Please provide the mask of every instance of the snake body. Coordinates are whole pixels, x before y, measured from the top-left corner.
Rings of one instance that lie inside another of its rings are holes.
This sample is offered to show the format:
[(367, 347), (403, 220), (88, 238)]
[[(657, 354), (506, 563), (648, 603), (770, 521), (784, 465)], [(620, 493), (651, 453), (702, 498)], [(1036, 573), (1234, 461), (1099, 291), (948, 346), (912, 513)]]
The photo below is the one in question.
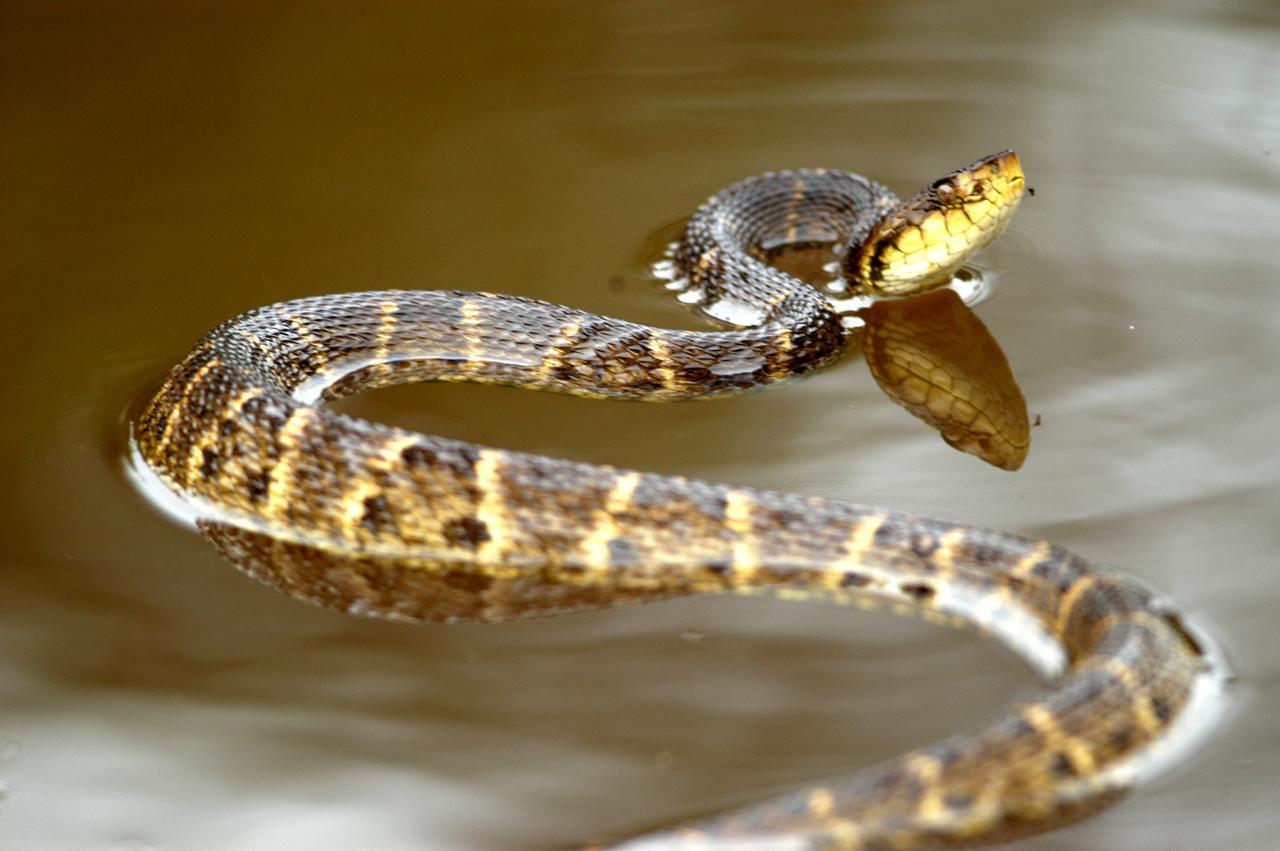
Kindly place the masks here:
[(770, 594), (785, 598), (887, 606), (951, 625), (977, 624), (1035, 661), (1053, 680), (1043, 693), (1012, 708), (987, 726), (857, 773), (693, 825), (623, 841), (625, 849), (881, 849), (968, 845), (1042, 831), (1095, 810), (1121, 795), (1158, 753), (1215, 673), (1198, 642), (1150, 590), (1048, 542), (876, 508), (537, 456), (405, 431), (327, 410), (321, 402), (373, 387), (420, 380), (488, 382), (597, 397), (680, 400), (736, 392), (809, 373), (842, 354), (850, 335), (824, 295), (761, 261), (762, 246), (821, 229), (849, 244), (844, 267), (859, 288), (892, 292), (935, 285), (1000, 229), (1023, 189), (1017, 157), (1006, 152), (944, 177), (905, 203), (867, 178), (832, 170), (783, 172), (746, 180), (713, 197), (690, 221), (673, 263), (710, 305), (727, 300), (752, 317), (750, 326), (703, 332), (664, 330), (525, 298), (461, 291), (384, 291), (305, 298), (263, 307), (226, 322), (203, 338), (171, 374), (133, 424), (136, 455), (143, 470), (179, 499), (220, 553), (244, 571), (296, 597), (352, 613), (413, 621), (494, 621), (704, 593)]

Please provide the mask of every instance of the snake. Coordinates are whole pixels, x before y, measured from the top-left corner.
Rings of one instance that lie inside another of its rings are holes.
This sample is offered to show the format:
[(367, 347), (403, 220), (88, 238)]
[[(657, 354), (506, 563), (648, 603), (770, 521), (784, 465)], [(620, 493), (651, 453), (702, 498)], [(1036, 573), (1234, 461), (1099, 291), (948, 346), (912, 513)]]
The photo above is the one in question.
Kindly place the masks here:
[(896, 299), (944, 286), (972, 254), (1000, 234), (1028, 188), (1017, 154), (1006, 150), (949, 173), (904, 201), (866, 176), (829, 169), (778, 171), (746, 179), (714, 195), (691, 216), (669, 260), (681, 282), (733, 320), (709, 330), (668, 330), (523, 297), (476, 291), (387, 290), (299, 298), (250, 310), (210, 331), (171, 372), (130, 425), (137, 473), (175, 504), (229, 563), (296, 598), (356, 615), (417, 622), (492, 622), (704, 594), (756, 595), (887, 610), (989, 634), (1023, 657), (1044, 677), (1042, 687), (983, 726), (864, 769), (701, 820), (587, 845), (619, 851), (858, 851), (984, 845), (1051, 830), (1104, 808), (1198, 741), (1224, 678), (1210, 644), (1169, 601), (1146, 585), (1047, 541), (888, 509), (510, 451), (369, 422), (325, 406), (358, 391), (411, 381), (479, 382), (610, 399), (683, 400), (738, 393), (810, 374), (841, 357), (855, 333), (823, 292), (765, 262), (768, 247), (819, 233), (838, 236), (841, 274), (854, 291)]

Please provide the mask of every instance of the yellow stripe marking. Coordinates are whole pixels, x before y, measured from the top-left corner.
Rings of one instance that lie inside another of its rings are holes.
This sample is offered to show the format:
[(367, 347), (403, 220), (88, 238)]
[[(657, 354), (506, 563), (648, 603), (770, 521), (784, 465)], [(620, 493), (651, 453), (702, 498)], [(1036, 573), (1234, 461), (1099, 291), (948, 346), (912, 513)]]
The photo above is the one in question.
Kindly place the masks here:
[(160, 457), (170, 442), (181, 410), (186, 406), (192, 391), (206, 376), (210, 371), (222, 362), (217, 358), (213, 357), (198, 369), (184, 385), (177, 399), (173, 402), (167, 415), (165, 423), (154, 453), (155, 457)]
[(787, 231), (787, 242), (794, 241), (796, 230), (794, 223), (799, 219), (799, 209), (804, 199), (806, 184), (802, 179), (795, 178), (792, 185), (792, 194), (789, 201), (785, 221), (790, 226)]
[(955, 816), (951, 832), (958, 837), (970, 837), (975, 836), (991, 828), (993, 824), (1003, 813), (1002, 801), (1008, 781), (996, 774), (982, 785), (967, 812)]
[(269, 517), (279, 517), (284, 515), (288, 502), (288, 495), (294, 491), (292, 479), (294, 465), (302, 454), (298, 444), (299, 438), (317, 416), (316, 410), (308, 407), (299, 407), (293, 411), (277, 436), (277, 441), (280, 446), (279, 459), (269, 472), (266, 504), (262, 512)]
[(778, 307), (792, 295), (792, 289), (782, 289), (773, 295), (766, 303), (764, 313), (767, 316), (771, 316)]
[(275, 354), (271, 348), (255, 333), (245, 329), (238, 329), (239, 334), (253, 346), (264, 363), (271, 371), (275, 371)]
[(238, 393), (223, 410), (219, 417), (210, 422), (209, 426), (199, 438), (193, 442), (187, 461), (188, 481), (192, 480), (203, 463), (203, 451), (216, 443), (220, 440), (219, 430), (221, 419), (235, 419), (247, 402), (264, 394), (266, 389), (259, 387), (252, 387)]
[(954, 567), (956, 550), (966, 541), (967, 533), (963, 528), (954, 528), (943, 535), (937, 548), (932, 555), (932, 563), (940, 570), (949, 570)]
[(607, 497), (604, 510), (611, 515), (617, 515), (629, 509), (635, 492), (644, 477), (642, 473), (632, 471), (620, 475)]
[(839, 843), (836, 847), (842, 851), (858, 851), (864, 846), (863, 831), (854, 822), (844, 819), (830, 819), (824, 826), (835, 840)]
[(328, 349), (317, 339), (301, 317), (285, 310), (280, 304), (275, 304), (274, 309), (276, 314), (290, 323), (300, 337), (319, 357), (321, 366), (329, 362)]
[(664, 365), (671, 363), (671, 352), (664, 335), (660, 332), (654, 331), (646, 336), (646, 348), (657, 363), (656, 374), (665, 388), (670, 389), (676, 386), (676, 376), (674, 370), (669, 366)]
[(578, 316), (567, 321), (559, 330), (556, 338), (543, 356), (541, 362), (535, 372), (535, 383), (545, 382), (553, 370), (565, 364), (564, 353), (576, 340), (582, 330), (581, 322), (585, 317)]
[(876, 533), (886, 521), (885, 515), (877, 513), (869, 513), (858, 519), (844, 545), (844, 555), (831, 565), (830, 580), (831, 587), (839, 587), (844, 572), (851, 570), (859, 570), (863, 568), (866, 553), (873, 547)]
[(752, 517), (755, 501), (751, 494), (742, 490), (729, 490), (725, 496), (725, 526), (734, 537), (732, 544), (732, 556), (735, 579), (748, 582), (750, 576), (760, 567), (758, 549), (754, 539)]
[(1149, 734), (1153, 735), (1166, 726), (1166, 722), (1161, 721), (1152, 708), (1147, 695), (1135, 693), (1133, 697), (1134, 714), (1140, 727)]
[(357, 479), (342, 498), (341, 507), (338, 513), (341, 521), (340, 526), (346, 538), (353, 540), (358, 538), (365, 509), (365, 499), (382, 493), (381, 487), (375, 482), (369, 479)]
[(1009, 572), (1011, 576), (1024, 579), (1031, 575), (1036, 566), (1051, 554), (1051, 545), (1044, 541), (1039, 541), (1034, 545), (1033, 549), (1021, 558)]
[(1154, 735), (1166, 725), (1156, 716), (1142, 687), (1137, 674), (1128, 664), (1115, 657), (1108, 657), (1103, 664), (1103, 668), (1125, 686), (1130, 693), (1133, 703), (1135, 720), (1146, 736)]
[(1160, 720), (1152, 708), (1146, 691), (1143, 687), (1138, 674), (1130, 665), (1115, 657), (1108, 657), (1102, 663), (1102, 667), (1120, 682), (1130, 692), (1134, 707), (1135, 719), (1145, 734), (1152, 735), (1165, 727), (1166, 723)]
[(635, 472), (629, 472), (618, 477), (606, 498), (603, 509), (595, 513), (594, 526), (591, 533), (582, 541), (581, 548), (584, 566), (593, 571), (605, 571), (610, 565), (609, 542), (618, 537), (621, 529), (615, 518), (628, 508), (632, 498), (642, 478), (642, 474)]
[(1094, 574), (1086, 574), (1073, 582), (1067, 589), (1058, 602), (1054, 627), (1056, 635), (1064, 635), (1075, 605), (1079, 602), (1080, 598), (1098, 583), (1099, 577)]
[(1108, 657), (1102, 662), (1102, 667), (1125, 686), (1130, 692), (1137, 692), (1139, 688), (1139, 682), (1136, 672), (1126, 663), (1116, 657)]
[(458, 330), (466, 345), (464, 352), (466, 359), (463, 369), (467, 372), (476, 372), (483, 366), (481, 339), (484, 332), (484, 311), (478, 302), (471, 298), (464, 298), (459, 308), (460, 316)]
[(1023, 706), (1022, 717), (1046, 739), (1050, 750), (1063, 752), (1070, 758), (1077, 774), (1081, 776), (1087, 776), (1094, 773), (1096, 761), (1088, 747), (1080, 740), (1063, 732), (1051, 711), (1041, 704), (1031, 704)]
[(712, 246), (705, 251), (700, 255), (693, 271), (692, 277), (694, 283), (699, 283), (710, 269), (718, 254), (718, 247)]
[(827, 788), (818, 787), (809, 792), (807, 804), (810, 812), (817, 820), (824, 820), (830, 817), (834, 809), (834, 799), (831, 792)]
[[(394, 492), (383, 487), (374, 476), (359, 478), (344, 496), (339, 514), (345, 524), (348, 539), (358, 539), (365, 508), (365, 500), (372, 496), (382, 496), (387, 503), (387, 507), (398, 523), (406, 517), (405, 512), (396, 512), (393, 507)], [(420, 438), (416, 435), (406, 433), (394, 436), (387, 440), (368, 461), (368, 472), (373, 473), (386, 473), (400, 467), (402, 450), (418, 443)], [(401, 529), (403, 535), (407, 530)]]
[(379, 360), (385, 362), (389, 355), (391, 338), (398, 324), (397, 314), (399, 307), (395, 300), (387, 300), (380, 303), (380, 322), (375, 338), (374, 356)]
[(941, 784), (942, 764), (938, 759), (922, 754), (913, 754), (908, 757), (906, 766), (918, 778), (924, 790), (918, 808), (919, 818), (927, 824), (941, 824), (950, 820), (950, 811), (945, 803)]
[(503, 567), (505, 555), (512, 541), (513, 529), (508, 512), (508, 502), (502, 476), (504, 451), (495, 449), (482, 449), (474, 466), (476, 486), (481, 496), (475, 510), (476, 519), (484, 523), (490, 537), (477, 548), (477, 559), (484, 564), (486, 571), (499, 578), (511, 577), (518, 574), (518, 567)]
[(775, 352), (769, 356), (772, 367), (770, 373), (776, 379), (784, 379), (790, 375), (790, 354), (795, 348), (793, 336), (790, 329), (784, 327), (779, 330), (774, 339), (774, 346)]

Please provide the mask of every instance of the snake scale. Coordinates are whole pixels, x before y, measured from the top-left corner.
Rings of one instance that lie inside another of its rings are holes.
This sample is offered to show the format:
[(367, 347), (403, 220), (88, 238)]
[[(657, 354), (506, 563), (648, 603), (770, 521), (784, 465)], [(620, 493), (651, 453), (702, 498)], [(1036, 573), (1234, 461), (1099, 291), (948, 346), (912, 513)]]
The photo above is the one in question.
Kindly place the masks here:
[(1026, 188), (1017, 155), (1006, 151), (948, 174), (903, 203), (864, 176), (829, 170), (779, 172), (748, 179), (713, 196), (689, 221), (672, 263), (709, 305), (728, 300), (750, 323), (710, 332), (663, 330), (525, 298), (461, 291), (383, 291), (305, 298), (259, 308), (226, 322), (203, 338), (170, 375), (133, 424), (135, 463), (180, 502), (222, 556), (248, 573), (298, 598), (352, 613), (411, 621), (495, 621), (707, 593), (770, 594), (782, 598), (873, 605), (991, 633), (1034, 662), (1050, 680), (1044, 690), (983, 727), (853, 774), (692, 825), (619, 841), (613, 848), (821, 851), (945, 847), (993, 842), (1051, 829), (1109, 804), (1172, 750), (1176, 730), (1215, 681), (1216, 667), (1176, 613), (1144, 586), (1044, 541), (865, 506), (542, 457), (401, 430), (327, 410), (321, 403), (368, 388), (422, 380), (486, 382), (612, 399), (689, 399), (737, 392), (810, 373), (841, 355), (852, 333), (818, 290), (762, 262), (763, 248), (816, 230), (838, 234), (844, 245), (843, 273), (855, 289), (898, 296), (944, 284), (967, 257), (1001, 231)]

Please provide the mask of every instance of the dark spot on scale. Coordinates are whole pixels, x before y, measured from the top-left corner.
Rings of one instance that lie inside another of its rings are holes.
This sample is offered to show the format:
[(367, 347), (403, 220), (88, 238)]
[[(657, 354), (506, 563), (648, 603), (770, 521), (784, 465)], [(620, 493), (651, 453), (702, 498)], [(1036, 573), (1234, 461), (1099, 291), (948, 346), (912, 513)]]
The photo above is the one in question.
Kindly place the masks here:
[(861, 588), (869, 585), (872, 581), (870, 577), (864, 574), (853, 571), (847, 571), (841, 576), (840, 586), (843, 588)]
[(969, 541), (967, 548), (970, 559), (979, 567), (983, 567), (999, 563), (1003, 554), (999, 549), (984, 542)]
[(700, 384), (709, 383), (713, 378), (713, 374), (709, 369), (699, 366), (686, 366), (679, 369), (677, 373), (678, 377), (682, 380), (694, 384)]
[(254, 502), (260, 501), (266, 497), (269, 487), (270, 473), (266, 470), (260, 470), (255, 473), (248, 474), (245, 480), (245, 488), (249, 499)]
[(973, 805), (973, 800), (970, 796), (959, 793), (947, 793), (944, 798), (944, 803), (947, 808), (954, 811), (967, 810)]
[(1055, 547), (1049, 554), (1032, 568), (1032, 574), (1039, 579), (1054, 583), (1060, 587), (1064, 585), (1068, 586), (1077, 579), (1092, 572), (1088, 565), (1083, 560)]
[(474, 468), (479, 456), (478, 450), (466, 444), (454, 444), (434, 447), (422, 444), (412, 444), (401, 451), (401, 458), (408, 466), (433, 467), (447, 468), (462, 478), (474, 478)]
[(1039, 733), (1034, 726), (1025, 720), (1020, 718), (1016, 718), (1009, 721), (1013, 738), (1025, 738), (1033, 736), (1039, 736)]
[(395, 530), (394, 518), (391, 513), (386, 498), (380, 494), (367, 497), (363, 502), (363, 513), (360, 521), (362, 526), (370, 532), (376, 534), (386, 530)]
[(321, 358), (318, 352), (309, 349), (298, 353), (299, 362), (298, 371), (304, 375), (314, 375), (324, 366), (327, 360)]
[(902, 525), (891, 519), (887, 519), (877, 527), (874, 534), (874, 541), (877, 548), (885, 550), (899, 549), (907, 542)]
[(486, 541), (490, 540), (491, 536), (487, 526), (483, 521), (473, 517), (464, 517), (448, 522), (444, 527), (444, 535), (451, 543), (459, 545), (468, 545), (474, 547)]
[(551, 372), (554, 378), (560, 381), (568, 383), (576, 380), (578, 374), (575, 365), (568, 363), (560, 363), (552, 368)]
[(1028, 583), (1019, 577), (1011, 575), (1005, 575), (1002, 579), (1003, 584), (1017, 595), (1022, 594)]
[(902, 592), (919, 602), (923, 602), (930, 599), (935, 595), (936, 591), (932, 586), (924, 583), (902, 583), (899, 587)]
[(933, 535), (916, 531), (911, 534), (910, 539), (910, 548), (915, 555), (923, 559), (927, 558), (933, 554), (938, 548), (939, 544), (938, 539)]
[(1034, 197), (1036, 194), (1035, 188), (1030, 186), (1026, 186), (1026, 190), (1029, 195)]
[(647, 327), (638, 327), (620, 335), (616, 339), (609, 341), (607, 345), (602, 345), (598, 351), (601, 354), (607, 354), (615, 357), (631, 355), (628, 359), (641, 360), (647, 358), (652, 359), (650, 339), (666, 339)]
[(1111, 747), (1117, 752), (1123, 752), (1129, 749), (1132, 739), (1132, 728), (1128, 727), (1124, 727), (1119, 729), (1112, 733), (1110, 740)]
[(608, 540), (607, 547), (610, 564), (615, 565), (634, 564), (637, 560), (637, 554), (635, 546), (632, 542), (624, 538), (618, 537)]
[(772, 528), (798, 528), (808, 521), (808, 515), (795, 511), (793, 511), (783, 508), (773, 510), (770, 520), (770, 524)]
[(217, 475), (220, 468), (220, 458), (216, 450), (208, 447), (202, 448), (202, 461), (200, 469), (201, 476), (205, 478), (211, 478)]
[(1159, 720), (1163, 723), (1168, 723), (1172, 716), (1172, 711), (1167, 701), (1162, 698), (1154, 695), (1150, 700), (1151, 709)]
[(192, 419), (196, 421), (203, 421), (210, 418), (220, 410), (222, 402), (220, 395), (210, 387), (212, 383), (211, 379), (207, 378), (202, 383), (194, 387), (188, 387), (185, 399), (186, 406)]
[(471, 594), (478, 594), (484, 592), (493, 584), (493, 580), (485, 575), (451, 570), (445, 572), (442, 576), (442, 580), (445, 585)]
[(1085, 677), (1079, 681), (1079, 688), (1076, 692), (1076, 698), (1084, 704), (1092, 703), (1101, 699), (1104, 694), (1110, 689), (1111, 678), (1106, 673), (1101, 676)]
[(434, 463), (437, 457), (437, 453), (431, 448), (418, 444), (414, 444), (404, 448), (401, 452), (401, 458), (407, 464), (415, 466), (428, 466)]
[(951, 769), (959, 762), (964, 753), (962, 748), (951, 745), (943, 745), (936, 748), (932, 754), (939, 762), (944, 771)]
[(722, 576), (730, 575), (734, 569), (731, 561), (726, 559), (709, 562), (705, 566), (709, 572)]
[(266, 396), (258, 396), (245, 402), (240, 409), (240, 418), (245, 421), (263, 425), (273, 430), (277, 430), (283, 426), (288, 417), (281, 410), (278, 404)]
[(1033, 576), (1044, 580), (1048, 580), (1056, 567), (1056, 559), (1052, 557), (1038, 562), (1032, 569)]
[(1077, 769), (1074, 763), (1067, 754), (1059, 752), (1055, 755), (1051, 764), (1051, 771), (1058, 776), (1063, 777), (1073, 777), (1077, 775)]

